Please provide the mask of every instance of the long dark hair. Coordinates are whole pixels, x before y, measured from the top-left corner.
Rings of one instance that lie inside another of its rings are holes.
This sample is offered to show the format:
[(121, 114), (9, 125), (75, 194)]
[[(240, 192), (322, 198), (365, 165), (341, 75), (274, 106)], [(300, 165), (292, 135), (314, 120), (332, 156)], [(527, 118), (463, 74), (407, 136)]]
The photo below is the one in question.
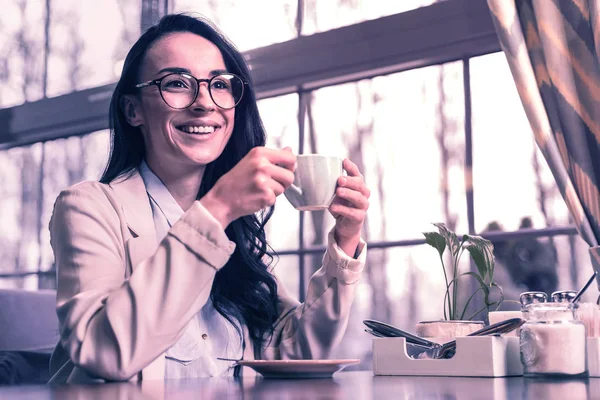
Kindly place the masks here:
[[(206, 167), (197, 198), (203, 197), (214, 185), (218, 179), (234, 167), (253, 147), (264, 145), (266, 140), (264, 128), (258, 112), (255, 95), (248, 67), (242, 55), (210, 22), (183, 14), (174, 14), (163, 17), (157, 25), (148, 29), (131, 48), (125, 60), (121, 77), (113, 93), (110, 106), (111, 150), (109, 161), (101, 179), (102, 183), (109, 183), (119, 176), (132, 176), (145, 156), (144, 142), (140, 129), (128, 124), (120, 104), (124, 95), (138, 93), (134, 86), (138, 81), (139, 71), (148, 48), (159, 39), (174, 32), (190, 32), (201, 36), (215, 44), (221, 52), (228, 71), (237, 74), (248, 82), (243, 98), (236, 108), (233, 132), (221, 155)], [(265, 236), (264, 226), (273, 213), (273, 206), (258, 215), (249, 215), (235, 220), (226, 229), (227, 238), (236, 243), (236, 249), (227, 263), (216, 274), (211, 293), (211, 299), (216, 310), (231, 322), (241, 335), (240, 325), (245, 324), (255, 345), (261, 345), (272, 332), (273, 324), (277, 317), (277, 283), (267, 268), (273, 259), (267, 252), (268, 246)]]

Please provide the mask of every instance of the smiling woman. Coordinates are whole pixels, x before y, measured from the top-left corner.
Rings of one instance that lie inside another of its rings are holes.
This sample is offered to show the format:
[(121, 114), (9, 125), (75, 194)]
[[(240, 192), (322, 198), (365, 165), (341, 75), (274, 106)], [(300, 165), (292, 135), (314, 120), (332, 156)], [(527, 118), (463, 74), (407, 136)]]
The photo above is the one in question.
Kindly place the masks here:
[(357, 166), (349, 160), (344, 160), (345, 177), (339, 177), (336, 198), (329, 209), (335, 219), (321, 269), (311, 277), (305, 304), (293, 300), (271, 272), (264, 227), (272, 213), (275, 200), (293, 182), (296, 157), (290, 149), (268, 149), (249, 71), (241, 54), (208, 22), (183, 15), (168, 15), (142, 35), (128, 54), (110, 104), (112, 143), (110, 159), (100, 182), (83, 182), (60, 193), (50, 222), (51, 242), (56, 261), (58, 282), (57, 305), (61, 337), (51, 362), (52, 382), (79, 382), (99, 379), (116, 380), (236, 375), (240, 370), (225, 359), (282, 359), (327, 358), (344, 334), (356, 286), (364, 265), (367, 246), (360, 236), (368, 204), (369, 191)]

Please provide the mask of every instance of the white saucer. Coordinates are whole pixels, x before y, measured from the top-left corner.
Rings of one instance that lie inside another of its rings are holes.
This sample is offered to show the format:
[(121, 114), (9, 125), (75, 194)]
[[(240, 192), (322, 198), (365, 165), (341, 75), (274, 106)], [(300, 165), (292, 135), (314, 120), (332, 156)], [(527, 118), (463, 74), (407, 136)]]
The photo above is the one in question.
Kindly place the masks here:
[(340, 360), (244, 360), (236, 362), (238, 365), (250, 367), (262, 375), (266, 378), (289, 378), (293, 379), (304, 378), (330, 378), (337, 372), (349, 365), (357, 364), (361, 361), (358, 359), (344, 359)]

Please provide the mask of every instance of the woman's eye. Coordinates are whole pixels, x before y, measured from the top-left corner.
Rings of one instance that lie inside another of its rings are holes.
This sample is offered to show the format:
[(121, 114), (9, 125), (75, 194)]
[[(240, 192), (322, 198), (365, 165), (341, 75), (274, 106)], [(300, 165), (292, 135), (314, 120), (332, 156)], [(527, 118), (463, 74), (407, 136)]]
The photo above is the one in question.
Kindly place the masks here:
[(166, 82), (165, 86), (171, 88), (188, 88), (188, 86), (184, 81), (180, 80), (171, 80), (173, 81)]
[(212, 88), (222, 90), (227, 89), (229, 88), (229, 84), (222, 80), (214, 80), (212, 84)]

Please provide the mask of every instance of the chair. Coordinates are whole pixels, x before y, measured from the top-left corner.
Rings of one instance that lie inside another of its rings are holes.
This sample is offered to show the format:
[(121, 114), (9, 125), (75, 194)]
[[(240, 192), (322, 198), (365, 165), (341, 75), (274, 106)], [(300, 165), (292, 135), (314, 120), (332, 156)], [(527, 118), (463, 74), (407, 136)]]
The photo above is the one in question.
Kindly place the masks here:
[(55, 310), (56, 292), (52, 290), (31, 291), (10, 289), (0, 289), (0, 384), (46, 383), (49, 378), (49, 362), (51, 353), (59, 338), (58, 321)]

